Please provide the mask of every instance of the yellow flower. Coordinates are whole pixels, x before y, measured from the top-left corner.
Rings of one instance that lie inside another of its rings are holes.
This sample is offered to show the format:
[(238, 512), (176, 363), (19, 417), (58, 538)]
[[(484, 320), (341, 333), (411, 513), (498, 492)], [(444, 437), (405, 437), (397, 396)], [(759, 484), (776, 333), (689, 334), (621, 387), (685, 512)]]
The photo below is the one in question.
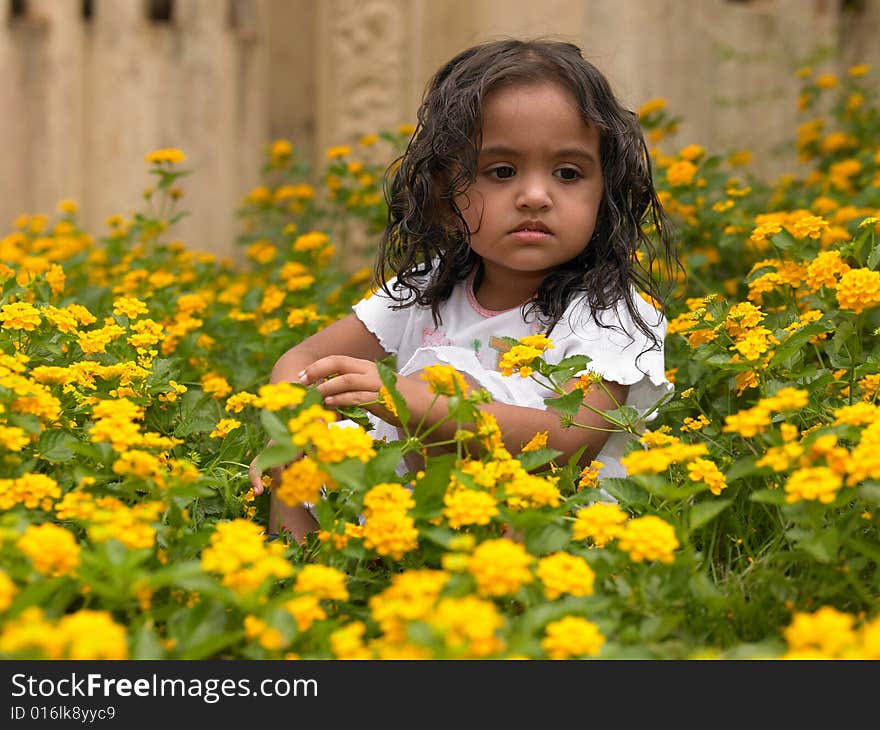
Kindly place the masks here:
[(534, 559), (525, 550), (524, 546), (507, 539), (501, 538), (483, 542), (473, 551), (469, 564), (469, 569), (477, 584), (477, 590), (480, 596), (506, 596), (517, 592), (521, 586), (532, 581), (533, 577), (530, 568)]
[(816, 77), (816, 83), (819, 88), (827, 89), (832, 88), (838, 85), (838, 77), (832, 73), (825, 73)]
[(212, 372), (204, 374), (200, 380), (201, 386), (204, 393), (208, 394), (217, 399), (221, 399), (230, 393), (232, 389), (227, 380), (223, 376)]
[(865, 425), (869, 425), (880, 420), (880, 406), (872, 403), (862, 401), (851, 405), (841, 407), (833, 411), (834, 420), (832, 424), (837, 425), (846, 424), (858, 426)]
[[(361, 426), (351, 427), (329, 427), (323, 423), (319, 423), (317, 428), (311, 430), (308, 435), (315, 449), (315, 457), (317, 461), (325, 463), (336, 463), (351, 458), (355, 458), (367, 463), (375, 454), (374, 442), (371, 436)], [(295, 435), (294, 442), (298, 441)]]
[(272, 411), (295, 407), (303, 402), (307, 391), (305, 386), (284, 381), (283, 382), (267, 384), (260, 387), (256, 398), (252, 404), (257, 407)]
[(676, 187), (690, 185), (693, 181), (698, 169), (693, 163), (687, 160), (681, 160), (675, 162), (668, 167), (666, 171), (666, 176), (667, 180), (671, 186)]
[(842, 477), (826, 466), (800, 468), (791, 474), (784, 487), (786, 494), (786, 502), (793, 503), (804, 500), (815, 500), (825, 504), (833, 502), (839, 490), (842, 486)]
[(185, 154), (180, 150), (176, 148), (165, 148), (148, 153), (145, 158), (146, 163), (161, 164), (166, 163), (170, 165), (180, 163), (186, 160)]
[(42, 574), (52, 577), (56, 577), (70, 574), (79, 566), (81, 549), (74, 537), (68, 530), (51, 523), (46, 523), (39, 525), (29, 525), (15, 544), (23, 553), (29, 557), (36, 570)]
[(852, 268), (842, 260), (840, 252), (836, 250), (820, 251), (815, 259), (807, 265), (806, 282), (812, 291), (817, 292), (823, 286), (829, 289), (836, 289), (841, 276)]
[(463, 656), (469, 658), (485, 657), (501, 652), (504, 647), (503, 640), (496, 634), (504, 627), (504, 618), (494, 603), (471, 596), (465, 596), (460, 598), (446, 597), (440, 599), (435, 609), (425, 620), (427, 624), (440, 632), (443, 636), (445, 647), (454, 656)]
[(541, 646), (550, 659), (561, 660), (586, 656), (597, 656), (606, 641), (596, 624), (586, 619), (576, 616), (567, 616), (559, 620), (549, 623), (546, 627), (545, 636), (541, 641)]
[(364, 498), (364, 547), (375, 550), (379, 555), (386, 555), (400, 561), (404, 554), (418, 548), (418, 531), (412, 518), (407, 512), (415, 506), (412, 494), (400, 484), (390, 483), (379, 483), (369, 489)]
[(661, 111), (667, 107), (667, 100), (663, 98), (655, 98), (649, 100), (642, 105), (637, 112), (640, 119), (643, 119), (657, 112)]
[(790, 624), (783, 632), (789, 651), (784, 658), (791, 658), (794, 654), (809, 651), (816, 651), (824, 658), (840, 658), (843, 652), (856, 642), (853, 617), (830, 606), (823, 606), (812, 614), (800, 612), (794, 615)]
[(334, 631), (330, 635), (330, 643), (331, 651), (337, 659), (360, 660), (372, 658), (372, 652), (366, 648), (363, 642), (363, 636), (366, 630), (365, 624), (360, 621), (353, 621)]
[(313, 231), (301, 235), (296, 238), (293, 245), (293, 250), (301, 252), (311, 251), (322, 248), (328, 243), (329, 239), (327, 234), (319, 231)]
[(604, 463), (593, 460), (586, 466), (580, 472), (578, 483), (578, 489), (580, 489), (596, 487), (598, 483), (598, 477), (600, 470), (604, 467)]
[(557, 552), (540, 559), (536, 568), (536, 572), (544, 587), (544, 593), (549, 600), (554, 600), (565, 594), (576, 596), (593, 595), (594, 587), (595, 573), (587, 562), (583, 558), (563, 552)]
[(246, 407), (254, 404), (259, 400), (257, 395), (244, 391), (232, 395), (227, 400), (225, 404), (225, 410), (236, 413), (240, 412)]
[(656, 560), (663, 563), (672, 563), (674, 559), (674, 552), (680, 546), (673, 526), (656, 516), (649, 515), (638, 518), (632, 519), (623, 526), (618, 536), (618, 545), (622, 551), (626, 552), (634, 562), (642, 562), (648, 560)]
[(146, 303), (134, 297), (120, 297), (113, 301), (113, 313), (117, 315), (123, 315), (131, 319), (136, 319), (139, 315), (149, 313)]
[(690, 144), (679, 150), (679, 156), (686, 160), (691, 161), (698, 159), (705, 154), (705, 148), (696, 144)]
[(689, 477), (693, 482), (702, 482), (706, 484), (714, 495), (719, 495), (723, 489), (727, 486), (725, 477), (720, 471), (714, 462), (706, 459), (698, 458), (692, 461), (687, 465)]
[(316, 620), (322, 620), (327, 618), (327, 614), (321, 606), (319, 597), (315, 595), (298, 596), (283, 603), (283, 607), (289, 612), (296, 622), (298, 631), (302, 632), (307, 631)]
[(863, 64), (852, 65), (848, 70), (848, 75), (851, 77), (860, 77), (865, 75), (869, 73), (871, 69), (869, 64), (861, 63)]
[(528, 378), (534, 371), (532, 366), (537, 359), (541, 357), (543, 350), (538, 347), (522, 344), (517, 344), (512, 347), (500, 357), (498, 368), (502, 375), (507, 377), (511, 376), (515, 373), (519, 373), (521, 378)]
[(277, 166), (283, 165), (290, 157), (293, 151), (293, 146), (289, 140), (285, 139), (277, 139), (270, 145), (269, 152), (272, 165)]
[(763, 433), (766, 427), (770, 425), (770, 412), (768, 408), (756, 407), (725, 416), (725, 424), (722, 430), (725, 433), (736, 433), (746, 438), (751, 438), (759, 433)]
[(6, 572), (0, 570), (0, 613), (4, 612), (10, 606), (15, 595), (18, 591), (18, 589), (14, 582), (10, 579)]
[(125, 627), (116, 623), (108, 612), (95, 610), (84, 609), (63, 617), (58, 622), (57, 631), (66, 646), (65, 654), (68, 659), (75, 660), (123, 660), (128, 658), (127, 633)]
[(213, 431), (209, 435), (210, 438), (223, 438), (229, 434), (232, 431), (238, 428), (242, 425), (241, 422), (235, 419), (224, 418), (218, 421)]
[(436, 395), (454, 396), (457, 390), (463, 394), (467, 393), (467, 384), (462, 374), (450, 365), (437, 364), (424, 367), (420, 374), (420, 378), (428, 383), (431, 391)]
[(616, 538), (620, 532), (621, 527), (628, 519), (627, 515), (616, 503), (596, 502), (578, 510), (572, 532), (572, 540), (591, 540), (596, 547), (603, 547)]
[(32, 305), (26, 302), (14, 302), (0, 306), (0, 321), (3, 329), (33, 331), (39, 326), (41, 319), (39, 310)]
[(285, 578), (292, 574), (293, 566), (284, 558), (285, 546), (279, 542), (266, 543), (262, 534), (264, 528), (249, 520), (238, 519), (226, 522), (218, 522), (212, 534), (209, 546), (203, 550), (201, 560), (202, 569), (209, 572), (216, 572), (222, 575), (222, 583), (239, 595), (252, 594), (267, 582)]
[(352, 149), (346, 145), (340, 145), (329, 148), (326, 152), (326, 157), (330, 159), (337, 159), (351, 155)]
[(857, 268), (845, 272), (838, 281), (837, 296), (838, 305), (843, 309), (850, 310), (858, 314), (880, 304), (880, 272), (864, 268)]
[(0, 425), (0, 444), (4, 448), (10, 451), (20, 451), (30, 442), (30, 438), (22, 428), (15, 426), (10, 426)]
[(277, 495), (282, 502), (291, 506), (300, 504), (304, 502), (315, 503), (320, 499), (322, 486), (330, 488), (335, 485), (329, 475), (322, 471), (313, 460), (305, 456), (288, 465), (282, 473), (281, 483), (278, 488)]
[(349, 593), (345, 585), (346, 579), (346, 574), (332, 567), (318, 564), (309, 564), (304, 566), (297, 576), (293, 587), (294, 591), (301, 593), (311, 593), (322, 599), (346, 601), (349, 597)]
[(534, 451), (545, 448), (547, 445), (549, 431), (543, 431), (537, 433), (531, 438), (529, 442), (522, 447), (521, 452), (526, 453), (524, 452)]
[(498, 514), (498, 506), (495, 498), (487, 492), (480, 490), (464, 488), (448, 490), (445, 496), (443, 513), (452, 528), (457, 529), (465, 525), (488, 525), (492, 518)]

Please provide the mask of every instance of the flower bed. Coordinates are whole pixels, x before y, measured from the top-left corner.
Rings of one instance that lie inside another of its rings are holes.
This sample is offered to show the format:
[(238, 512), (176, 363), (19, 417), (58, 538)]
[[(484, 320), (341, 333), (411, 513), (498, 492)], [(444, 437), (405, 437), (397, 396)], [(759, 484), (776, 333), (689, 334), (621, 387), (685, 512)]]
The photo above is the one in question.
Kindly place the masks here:
[[(626, 479), (597, 479), (597, 464), (559, 463), (538, 434), (516, 454), (504, 449), (496, 424), (476, 409), (488, 394), (469, 390), (453, 371), (437, 367), (426, 375), (435, 393), (452, 395), (449, 418), (460, 421), (456, 453), (428, 457), (424, 469), (399, 478), (395, 470), (402, 457), (432, 444), (431, 433), (409, 419), (388, 367), (382, 366), (385, 402), (402, 416), (407, 439), (376, 443), (363, 428), (334, 429), (315, 391), (293, 384), (265, 385), (271, 365), (287, 347), (342, 315), (367, 291), (368, 271), (347, 275), (338, 268), (333, 247), (353, 220), (374, 235), (384, 220), (380, 166), (365, 161), (378, 150), (389, 160), (414, 130), (369, 136), (357, 149), (334, 147), (320, 176), (312, 173), (285, 139), (267, 149), (264, 184), (247, 194), (240, 210), (246, 267), (197, 253), (171, 238), (180, 211), (183, 153), (160, 149), (147, 157), (157, 181), (140, 215), (112, 218), (98, 237), (80, 228), (73, 201), (62, 201), (57, 216), (23, 215), (0, 243), (0, 435), (4, 447), (0, 485), (0, 656), (64, 658), (880, 658), (878, 503), (880, 499), (880, 352), (875, 343), (880, 320), (880, 153), (875, 136), (879, 118), (866, 66), (840, 78), (802, 71), (804, 123), (796, 133), (802, 171), (768, 185), (748, 173), (747, 154), (717, 155), (692, 144), (672, 154), (652, 149), (658, 184), (675, 225), (686, 271), (668, 308), (667, 364), (677, 390), (648, 423), (625, 406), (608, 415), (614, 428), (633, 434)], [(265, 541), (266, 497), (254, 498), (246, 466), (257, 453), (266, 468), (296, 459), (277, 490), (288, 501), (317, 498), (321, 530), (304, 544)], [(592, 378), (565, 396), (564, 384), (589, 362), (579, 357), (551, 367), (541, 357), (553, 340), (531, 338), (512, 350), (503, 367), (506, 376), (542, 378), (560, 393), (550, 405), (570, 423)], [(677, 124), (659, 99), (642, 108), (642, 122), (657, 145)], [(481, 444), (478, 457), (460, 447), (468, 439)]]

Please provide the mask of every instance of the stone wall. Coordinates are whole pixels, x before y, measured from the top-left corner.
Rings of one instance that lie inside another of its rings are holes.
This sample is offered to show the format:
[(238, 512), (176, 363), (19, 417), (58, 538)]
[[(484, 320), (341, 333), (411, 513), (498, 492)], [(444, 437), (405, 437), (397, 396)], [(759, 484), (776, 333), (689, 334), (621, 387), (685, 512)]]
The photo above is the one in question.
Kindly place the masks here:
[(170, 145), (183, 149), (195, 174), (185, 181), (187, 218), (179, 224), (178, 236), (193, 248), (233, 256), (237, 222), (233, 213), (243, 194), (257, 183), (263, 145), (283, 136), (319, 165), (328, 146), (356, 142), (362, 135), (412, 122), (426, 81), (443, 60), (472, 43), (507, 36), (550, 36), (579, 43), (588, 57), (607, 74), (622, 100), (633, 109), (655, 96), (667, 98), (671, 111), (683, 117), (680, 134), (668, 144), (700, 143), (714, 151), (752, 149), (758, 170), (773, 176), (795, 164), (779, 144), (790, 139), (797, 124), (795, 69), (806, 63), (837, 73), (860, 61), (880, 67), (880, 0), (490, 0), (0, 0), (0, 134), (7, 144), (0, 160), (0, 224), (7, 229), (19, 213), (51, 212), (63, 197), (78, 201), (88, 230), (101, 232), (107, 215), (133, 212), (151, 181), (142, 158), (148, 151)]

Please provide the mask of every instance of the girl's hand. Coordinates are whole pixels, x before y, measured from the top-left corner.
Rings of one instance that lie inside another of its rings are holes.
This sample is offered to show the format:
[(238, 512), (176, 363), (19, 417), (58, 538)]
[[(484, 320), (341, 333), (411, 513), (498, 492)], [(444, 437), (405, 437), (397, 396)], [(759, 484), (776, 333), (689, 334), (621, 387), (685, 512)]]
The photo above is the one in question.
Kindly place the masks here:
[[(250, 483), (255, 495), (260, 496), (264, 490), (263, 477), (263, 473), (257, 469), (256, 465), (257, 457), (255, 457), (249, 465), (248, 473)], [(287, 465), (273, 467), (269, 469), (269, 476), (273, 485), (277, 486), (280, 482), (282, 473)], [(270, 439), (267, 443), (267, 448), (275, 443)]]
[[(335, 354), (317, 360), (300, 373), (299, 382), (305, 385), (316, 384), (316, 389), (324, 399), (324, 404), (329, 408), (360, 406), (393, 425), (398, 422), (392, 413), (375, 402), (379, 400), (379, 393), (383, 385), (374, 361)], [(398, 376), (398, 383), (406, 378)]]

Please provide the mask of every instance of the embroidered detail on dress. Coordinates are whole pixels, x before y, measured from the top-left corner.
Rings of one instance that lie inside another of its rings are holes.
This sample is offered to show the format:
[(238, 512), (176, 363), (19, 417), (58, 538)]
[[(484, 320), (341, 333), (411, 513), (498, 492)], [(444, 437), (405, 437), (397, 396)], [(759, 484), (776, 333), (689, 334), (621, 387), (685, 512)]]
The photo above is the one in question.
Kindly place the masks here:
[(499, 368), (500, 360), (504, 353), (508, 352), (512, 345), (503, 339), (502, 337), (492, 336), (489, 339), (489, 345), (496, 351), (496, 355), (494, 367), (497, 371)]
[(422, 346), (450, 346), (455, 344), (454, 340), (447, 337), (445, 331), (441, 328), (424, 328), (422, 331)]

